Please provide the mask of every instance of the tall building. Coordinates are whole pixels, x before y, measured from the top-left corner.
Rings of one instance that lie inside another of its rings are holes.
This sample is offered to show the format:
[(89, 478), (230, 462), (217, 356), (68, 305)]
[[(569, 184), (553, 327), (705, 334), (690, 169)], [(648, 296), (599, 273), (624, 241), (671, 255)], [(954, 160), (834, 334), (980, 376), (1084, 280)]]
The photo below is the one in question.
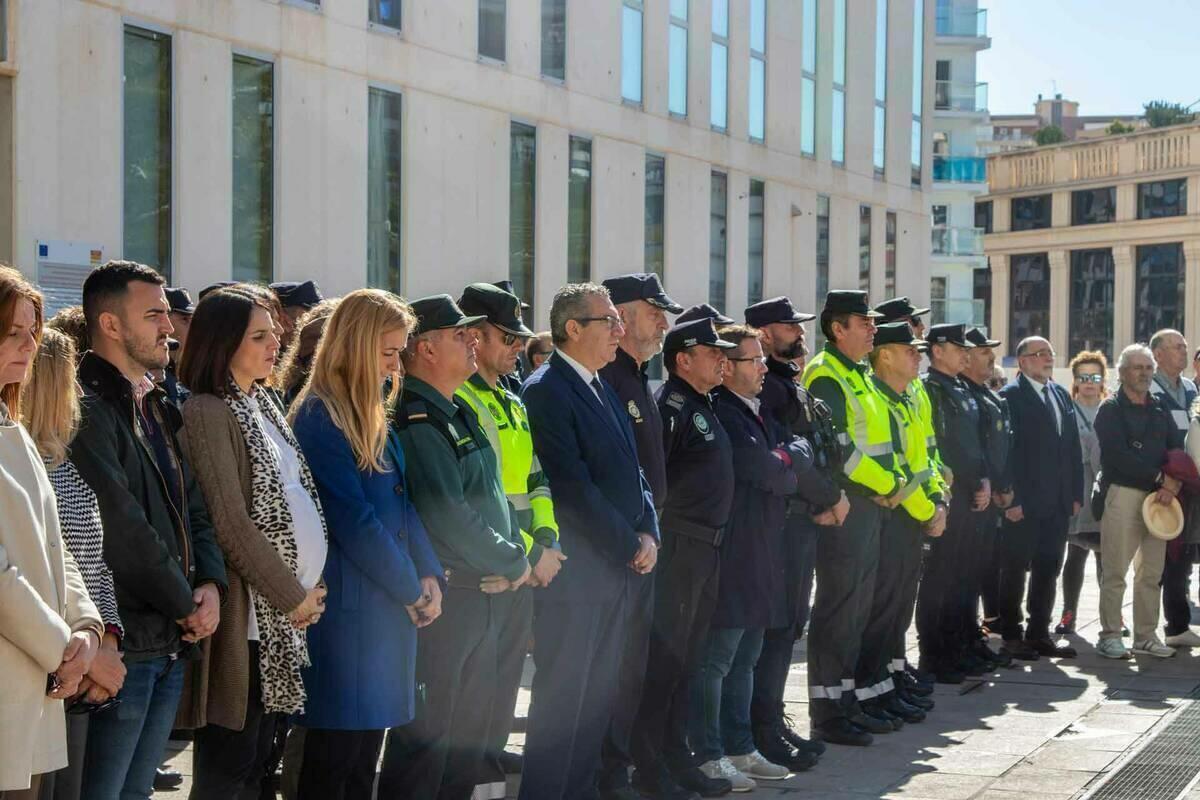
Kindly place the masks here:
[(990, 192), (979, 199), (980, 216), (986, 227), (984, 246), (991, 265), (990, 319), (992, 336), (1003, 341), (1011, 365), (1018, 341), (1028, 335), (1048, 337), (1056, 353), (1056, 366), (1064, 368), (1073, 354), (1085, 349), (1101, 350), (1111, 358), (1132, 342), (1146, 342), (1158, 328), (1177, 328), (1196, 345), (1200, 330), (1200, 123), (1139, 131), (1131, 134), (992, 155), (988, 165)]
[(930, 202), (932, 231), (931, 302), (933, 322), (965, 322), (975, 325), (985, 325), (982, 305), (975, 300), (977, 275), (986, 271), (981, 234), (975, 219), (975, 197), (986, 191), (986, 161), (980, 142), (990, 136), (987, 85), (976, 80), (976, 56), (992, 44), (987, 32), (987, 10), (978, 7), (977, 0), (936, 0), (934, 129), (932, 134), (933, 180)]
[(1079, 115), (1079, 102), (1064, 99), (1062, 93), (1056, 93), (1053, 98), (1045, 98), (1039, 93), (1032, 114), (995, 114), (991, 115), (992, 135), (988, 150), (1002, 152), (1036, 146), (1034, 135), (1039, 129), (1052, 126), (1062, 129), (1067, 141), (1088, 140), (1106, 136), (1108, 128), (1115, 122), (1139, 130), (1147, 128), (1148, 124), (1143, 114), (1103, 115)]
[(928, 298), (928, 188), (936, 170), (927, 145), (934, 109), (933, 0), (191, 0), (0, 0), (5, 50), (0, 57), (0, 257), (14, 262), (51, 291), (53, 304), (71, 301), (89, 264), (119, 256), (143, 261), (192, 289), (220, 280), (316, 278), (329, 295), (372, 284), (415, 296), (509, 276), (543, 327), (552, 293), (569, 280), (596, 279), (639, 268), (662, 272), (673, 296), (686, 303), (710, 301), (734, 314), (761, 297), (786, 292), (808, 307), (827, 286), (866, 286), (877, 300), (896, 291)]

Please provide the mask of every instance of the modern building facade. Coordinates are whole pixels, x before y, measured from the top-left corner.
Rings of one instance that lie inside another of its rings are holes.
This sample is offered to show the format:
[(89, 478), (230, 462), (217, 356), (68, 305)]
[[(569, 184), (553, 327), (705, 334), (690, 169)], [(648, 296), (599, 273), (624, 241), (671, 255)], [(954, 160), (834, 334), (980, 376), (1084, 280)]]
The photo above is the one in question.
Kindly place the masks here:
[(143, 260), (193, 290), (221, 279), (317, 279), (329, 295), (372, 284), (413, 297), (510, 276), (543, 327), (552, 293), (563, 283), (644, 269), (662, 272), (673, 296), (685, 303), (709, 301), (735, 314), (760, 297), (786, 292), (808, 307), (826, 287), (866, 286), (877, 300), (894, 291), (929, 298), (928, 190), (935, 173), (928, 145), (934, 106), (934, 0), (61, 0), (0, 0), (0, 253), (48, 288), (55, 303), (70, 302), (89, 264), (116, 256)]
[(1099, 349), (1111, 357), (1133, 341), (1146, 341), (1159, 328), (1177, 328), (1195, 344), (1200, 335), (1200, 144), (1200, 124), (1139, 131), (1133, 134), (993, 155), (988, 164), (989, 192), (977, 201), (985, 229), (984, 248), (990, 262), (990, 316), (992, 337), (1002, 339), (1010, 357), (1023, 336), (1047, 336), (1057, 353), (1057, 367), (1065, 367), (1072, 354), (1084, 349)]
[(988, 134), (987, 84), (976, 81), (976, 56), (992, 44), (987, 34), (987, 10), (978, 7), (976, 0), (936, 0), (934, 130), (932, 134), (933, 180), (930, 196), (931, 226), (931, 303), (933, 321), (985, 325), (982, 308), (974, 299), (976, 272), (985, 269), (981, 234), (974, 219), (975, 197), (986, 191), (986, 162), (980, 143)]

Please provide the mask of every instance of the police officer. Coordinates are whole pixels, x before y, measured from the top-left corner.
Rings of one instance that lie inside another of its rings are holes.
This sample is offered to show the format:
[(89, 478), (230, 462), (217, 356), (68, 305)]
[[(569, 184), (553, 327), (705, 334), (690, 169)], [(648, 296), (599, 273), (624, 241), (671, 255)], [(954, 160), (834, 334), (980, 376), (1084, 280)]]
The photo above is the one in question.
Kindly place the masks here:
[[(639, 463), (651, 488), (656, 510), (660, 514), (667, 495), (667, 484), (661, 415), (650, 390), (646, 369), (650, 360), (661, 351), (668, 326), (666, 313), (678, 314), (684, 309), (666, 295), (656, 273), (635, 273), (603, 280), (624, 327), (615, 360), (599, 370), (600, 376), (614, 389), (632, 424)], [(610, 728), (603, 744), (603, 766), (600, 787), (603, 794), (616, 797), (628, 789), (628, 768), (633, 762), (630, 753), (630, 736), (642, 694), (653, 614), (654, 573), (642, 575), (631, 572), (627, 577), (628, 607), (626, 646), (620, 669), (618, 696)]]
[(291, 345), (295, 330), (295, 324), (303, 313), (325, 300), (316, 281), (308, 280), (300, 282), (289, 281), (272, 283), (269, 287), (275, 294), (279, 301), (282, 312), (280, 320), (283, 330), (281, 337), (281, 350), (285, 350)]
[(826, 343), (824, 349), (813, 357), (804, 371), (803, 382), (810, 392), (829, 406), (840, 449), (838, 480), (849, 499), (849, 510), (840, 528), (823, 526), (818, 537), (816, 560), (816, 595), (809, 628), (808, 665), (810, 713), (814, 735), (828, 742), (859, 746), (871, 744), (872, 734), (894, 731), (891, 721), (865, 714), (858, 701), (875, 696), (870, 686), (856, 686), (855, 675), (872, 598), (884, 510), (895, 506), (905, 482), (896, 467), (889, 414), (885, 403), (870, 381), (865, 359), (872, 349), (878, 313), (868, 308), (866, 291), (838, 290), (829, 293), (820, 320)]
[(663, 545), (656, 568), (654, 617), (643, 693), (632, 739), (632, 753), (637, 766), (633, 784), (645, 797), (664, 798), (712, 797), (727, 793), (733, 788), (728, 780), (707, 777), (693, 762), (687, 741), (688, 677), (697, 667), (717, 599), (720, 548), (734, 493), (733, 457), (729, 438), (714, 412), (708, 393), (721, 383), (727, 351), (737, 346), (719, 339), (711, 319), (703, 318), (674, 327), (666, 336), (663, 361), (670, 376), (659, 393), (658, 406), (662, 416), (668, 491), (660, 522)]
[(775, 297), (750, 306), (745, 311), (745, 323), (759, 329), (767, 370), (759, 398), (763, 415), (771, 418), (783, 438), (804, 437), (814, 454), (813, 479), (820, 490), (814, 504), (797, 495), (789, 500), (784, 543), (786, 558), (779, 564), (788, 593), (786, 626), (767, 630), (756, 667), (751, 715), (756, 747), (770, 761), (786, 764), (793, 756), (792, 749), (819, 754), (825, 750), (822, 742), (806, 740), (785, 723), (783, 697), (795, 641), (802, 635), (808, 617), (818, 530), (814, 517), (829, 513), (834, 505), (842, 504), (837, 516), (844, 516), (849, 504), (833, 476), (838, 462), (830, 409), (799, 385), (800, 370), (792, 361), (808, 354), (804, 324), (817, 316), (796, 311), (788, 297)]
[(719, 327), (734, 324), (735, 320), (723, 314), (710, 304), (702, 303), (690, 307), (683, 311), (675, 320), (675, 324), (678, 325), (699, 319), (712, 319), (715, 326)]
[(476, 370), (476, 334), (471, 328), (485, 320), (482, 316), (466, 317), (448, 295), (436, 295), (411, 303), (419, 323), (403, 355), (406, 378), (395, 421), (407, 465), (407, 488), (446, 573), (443, 620), (420, 631), (416, 674), (418, 703), (415, 721), (389, 733), (379, 791), (382, 797), (470, 797), (479, 774), (498, 701), (497, 677), (506, 658), (499, 647), (525, 646), (533, 623), (530, 591), (515, 591), (528, 580), (532, 570), (518, 532), (514, 529), (496, 455), (470, 406), (454, 393)]
[[(499, 460), (503, 488), (515, 513), (519, 534), (532, 567), (530, 586), (548, 586), (560, 570), (564, 556), (561, 551), (549, 484), (535, 455), (525, 405), (504, 385), (503, 378), (511, 373), (526, 340), (535, 334), (522, 322), (520, 302), (516, 296), (489, 283), (477, 283), (466, 287), (458, 303), (464, 314), (484, 316), (485, 320), (478, 326), (477, 371), (456, 392), (456, 397), (469, 404)], [(526, 654), (526, 641), (510, 641), (507, 637), (521, 632), (514, 627), (501, 632), (499, 641), (500, 667), (496, 675), (497, 697), (489, 738), (487, 760), (479, 784), (491, 784), (490, 793), (503, 792), (506, 771), (519, 771), (520, 757), (504, 750), (512, 728), (513, 714)]]
[(908, 389), (918, 375), (921, 357), (918, 347), (925, 343), (916, 338), (908, 321), (879, 325), (870, 359), (874, 372), (872, 380), (891, 413), (896, 450), (904, 456), (899, 463), (906, 480), (899, 506), (889, 516), (880, 540), (879, 567), (876, 578), (874, 599), (859, 665), (861, 682), (884, 686), (884, 692), (867, 702), (879, 710), (908, 722), (919, 722), (933, 706), (933, 701), (911, 693), (905, 680), (905, 634), (910, 625), (918, 587), (924, 537), (938, 538), (945, 529), (947, 510), (927, 449), (924, 432)]
[[(513, 395), (518, 395), (525, 376), (522, 363), (518, 358), (512, 369), (500, 377), (500, 383)], [(516, 297), (516, 295), (512, 280), (504, 279), (490, 285)], [(530, 309), (529, 304), (519, 300), (519, 308), (521, 315)]]
[(931, 543), (919, 592), (918, 627), (922, 670), (933, 673), (939, 682), (960, 683), (965, 674), (980, 675), (994, 666), (974, 652), (974, 637), (965, 636), (966, 618), (975, 618), (971, 600), (977, 596), (969, 585), (971, 569), (963, 566), (975, 558), (970, 548), (976, 545), (981, 513), (990, 505), (991, 490), (982, 429), (983, 420), (978, 402), (958, 375), (966, 365), (966, 352), (973, 346), (966, 340), (964, 324), (942, 324), (931, 326), (928, 337), (930, 366), (923, 380), (931, 401), (935, 431), (941, 456), (952, 472), (954, 480), (946, 535)]

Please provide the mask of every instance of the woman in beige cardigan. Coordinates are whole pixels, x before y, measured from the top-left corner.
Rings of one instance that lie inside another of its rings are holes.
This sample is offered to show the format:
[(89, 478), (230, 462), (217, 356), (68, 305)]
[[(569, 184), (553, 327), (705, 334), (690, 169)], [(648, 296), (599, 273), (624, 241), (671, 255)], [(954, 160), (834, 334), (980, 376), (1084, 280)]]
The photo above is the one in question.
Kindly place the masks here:
[(99, 613), (88, 596), (76, 564), (62, 544), (54, 493), (35, 445), (20, 423), (20, 390), (36, 351), (42, 327), (42, 297), (16, 270), (0, 266), (0, 370), (0, 521), (0, 633), (0, 674), (3, 678), (4, 703), (0, 703), (0, 800), (24, 800), (37, 797), (41, 775), (67, 766), (67, 753), (63, 699), (75, 694), (96, 653), (103, 631)]
[(270, 312), (256, 295), (233, 286), (205, 295), (195, 310), (178, 377), (193, 393), (183, 407), (186, 453), (209, 506), (217, 539), (225, 553), (229, 582), (222, 622), (186, 686), (177, 724), (196, 728), (192, 800), (256, 798), (273, 739), (277, 715), (302, 711), (306, 695), (299, 671), (309, 663), (304, 628), (320, 619), (325, 591), (319, 584), (326, 554), (326, 534), (316, 488), (294, 438), (272, 394), (259, 385), (271, 372), (280, 344)]

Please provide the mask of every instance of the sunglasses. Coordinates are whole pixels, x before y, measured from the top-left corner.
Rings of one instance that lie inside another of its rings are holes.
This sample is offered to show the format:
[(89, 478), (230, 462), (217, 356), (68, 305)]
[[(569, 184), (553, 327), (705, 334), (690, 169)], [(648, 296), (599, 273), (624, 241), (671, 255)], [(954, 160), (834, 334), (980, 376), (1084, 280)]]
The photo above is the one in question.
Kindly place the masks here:
[(1088, 384), (1090, 383), (1099, 384), (1103, 382), (1103, 377), (1099, 374), (1082, 374), (1075, 376), (1075, 382), (1082, 384)]

